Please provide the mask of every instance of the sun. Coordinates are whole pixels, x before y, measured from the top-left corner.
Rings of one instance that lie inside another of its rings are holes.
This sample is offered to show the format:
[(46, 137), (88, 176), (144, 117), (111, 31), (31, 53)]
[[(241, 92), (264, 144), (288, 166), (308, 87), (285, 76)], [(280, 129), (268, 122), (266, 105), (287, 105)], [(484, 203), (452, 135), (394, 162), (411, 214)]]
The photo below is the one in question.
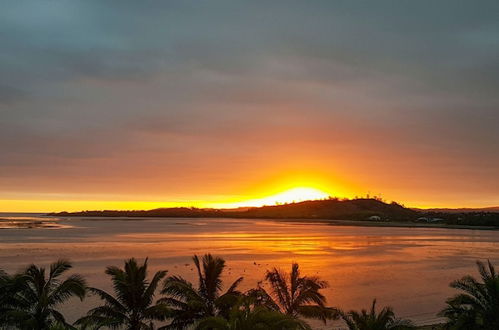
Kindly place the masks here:
[(310, 187), (296, 187), (284, 191), (270, 196), (238, 202), (238, 206), (242, 206), (257, 207), (267, 205), (271, 205), (282, 204), (305, 201), (310, 200), (316, 200), (328, 198), (331, 195), (319, 189)]
[(328, 198), (330, 195), (320, 190), (315, 188), (303, 187), (296, 188), (290, 189), (278, 194), (264, 198), (264, 199), (272, 202), (273, 204), (278, 203), (288, 203), (304, 201), (309, 200), (314, 200)]

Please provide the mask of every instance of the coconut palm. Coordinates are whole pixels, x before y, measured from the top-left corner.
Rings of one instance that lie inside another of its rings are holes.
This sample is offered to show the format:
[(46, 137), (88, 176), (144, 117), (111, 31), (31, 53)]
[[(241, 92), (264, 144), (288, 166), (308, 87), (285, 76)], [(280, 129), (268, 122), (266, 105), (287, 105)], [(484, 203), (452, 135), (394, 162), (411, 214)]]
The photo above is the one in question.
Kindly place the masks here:
[(71, 275), (64, 280), (59, 279), (63, 274), (72, 268), (72, 264), (66, 260), (63, 259), (51, 264), (47, 277), (45, 268), (34, 265), (28, 266), (22, 273), (12, 276), (4, 275), (2, 280), (10, 296), (4, 304), (5, 311), (2, 314), (6, 324), (22, 329), (46, 330), (58, 324), (66, 328), (72, 327), (66, 321), (62, 313), (57, 310), (58, 306), (74, 296), (83, 299), (86, 293), (86, 284), (81, 275), (75, 274)]
[(447, 326), (452, 329), (467, 329), (471, 330), (478, 329), (499, 329), (499, 277), (489, 260), (486, 264), (480, 261), (477, 261), (478, 270), (481, 277), (481, 282), (470, 276), (465, 276), (459, 280), (453, 281), (450, 286), (463, 292), (452, 297), (447, 300), (447, 307), (439, 314), (448, 318), (448, 322)]
[[(293, 263), (289, 274), (279, 269), (275, 268), (266, 273), (264, 285), (259, 284), (258, 288), (248, 291), (249, 295), (256, 298), (259, 303), (271, 309), (293, 317), (300, 317), (319, 319), (325, 322), (329, 319), (334, 319), (338, 317), (338, 311), (334, 308), (326, 307), (326, 297), (319, 291), (328, 287), (328, 283), (315, 276), (301, 276), (298, 263)], [(266, 284), (269, 289), (264, 289)]]
[(369, 312), (363, 309), (360, 313), (356, 311), (351, 311), (347, 313), (340, 312), (341, 316), (350, 330), (404, 330), (415, 329), (415, 327), (410, 320), (400, 319), (396, 318), (392, 308), (390, 307), (384, 307), (378, 314), (376, 311), (376, 299), (374, 299), (371, 308)]
[(138, 265), (134, 258), (125, 261), (124, 269), (114, 266), (107, 267), (105, 273), (111, 277), (115, 296), (96, 288), (89, 288), (90, 291), (104, 301), (104, 304), (88, 311), (87, 316), (79, 319), (76, 324), (85, 327), (89, 327), (96, 329), (103, 327), (115, 329), (141, 330), (146, 329), (152, 329), (151, 321), (158, 320), (166, 320), (168, 309), (165, 304), (154, 303), (155, 292), (161, 280), (165, 277), (167, 272), (162, 270), (155, 273), (150, 282), (147, 278), (147, 258), (142, 265)]
[(311, 327), (305, 322), (291, 316), (274, 311), (262, 306), (255, 306), (251, 297), (241, 297), (238, 304), (231, 309), (228, 318), (220, 317), (209, 317), (201, 320), (196, 326), (195, 330), (311, 330)]
[(202, 257), (201, 261), (196, 254), (193, 258), (198, 277), (198, 286), (196, 287), (190, 282), (179, 276), (174, 276), (168, 277), (165, 281), (162, 294), (166, 296), (158, 301), (167, 305), (171, 308), (172, 320), (170, 324), (160, 329), (183, 329), (201, 319), (216, 316), (227, 317), (231, 309), (237, 302), (241, 294), (237, 289), (243, 278), (239, 278), (231, 284), (226, 292), (222, 293), (223, 286), (221, 276), (225, 267), (225, 261), (221, 258), (207, 254)]
[(3, 326), (18, 325), (19, 321), (16, 316), (19, 315), (20, 301), (22, 299), (21, 292), (26, 289), (26, 277), (21, 273), (12, 275), (8, 274), (2, 270), (0, 270), (0, 330)]

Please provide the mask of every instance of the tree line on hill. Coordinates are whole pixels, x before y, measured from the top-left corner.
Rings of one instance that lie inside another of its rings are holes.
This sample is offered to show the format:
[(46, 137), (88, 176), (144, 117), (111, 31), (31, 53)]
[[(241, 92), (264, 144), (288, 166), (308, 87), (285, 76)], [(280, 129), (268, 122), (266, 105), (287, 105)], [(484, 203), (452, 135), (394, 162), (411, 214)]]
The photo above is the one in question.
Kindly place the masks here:
[(207, 209), (180, 207), (176, 208), (163, 208), (150, 210), (122, 211), (113, 210), (51, 213), (48, 215), (59, 216), (105, 217), (170, 217), (207, 218), (211, 217), (246, 218), (291, 219), (320, 219), (343, 220), (354, 220), (363, 221), (368, 220), (372, 217), (379, 217), (380, 221), (414, 222), (421, 218), (439, 219), (442, 223), (451, 225), (482, 226), (499, 226), (499, 212), (449, 212), (416, 210), (405, 207), (395, 202), (386, 203), (378, 199), (355, 199), (351, 200), (345, 199), (330, 198), (330, 199), (299, 202), (279, 205), (257, 207), (226, 210), (227, 209)]
[[(12, 275), (0, 270), (0, 329), (43, 330), (92, 329), (118, 329), (139, 330), (168, 329), (225, 330), (310, 330), (307, 319), (318, 319), (327, 324), (328, 320), (342, 319), (349, 330), (392, 330), (417, 329), (410, 320), (397, 318), (391, 307), (384, 307), (378, 312), (375, 299), (369, 310), (353, 311), (346, 312), (338, 308), (328, 306), (325, 296), (321, 292), (329, 284), (318, 277), (301, 275), (298, 264), (293, 263), (289, 273), (276, 268), (267, 271), (264, 280), (254, 288), (244, 292), (238, 290), (243, 278), (238, 278), (225, 289), (221, 278), (225, 267), (225, 262), (222, 258), (206, 254), (201, 258), (193, 256), (198, 282), (194, 284), (177, 275), (168, 275), (166, 270), (158, 271), (148, 277), (148, 259), (141, 263), (133, 258), (125, 261), (124, 267), (108, 266), (105, 271), (112, 283), (113, 293), (87, 286), (85, 279), (81, 275), (73, 274), (62, 278), (73, 266), (68, 260), (59, 260), (50, 265), (49, 269), (30, 264), (22, 271)], [(462, 291), (447, 300), (447, 306), (439, 315), (446, 317), (448, 321), (442, 328), (458, 330), (486, 330), (499, 329), (499, 276), (490, 262), (484, 263), (477, 261), (481, 280), (468, 276), (451, 283), (451, 287)], [(71, 325), (58, 308), (74, 296), (82, 300), (89, 295), (97, 296), (102, 301)]]

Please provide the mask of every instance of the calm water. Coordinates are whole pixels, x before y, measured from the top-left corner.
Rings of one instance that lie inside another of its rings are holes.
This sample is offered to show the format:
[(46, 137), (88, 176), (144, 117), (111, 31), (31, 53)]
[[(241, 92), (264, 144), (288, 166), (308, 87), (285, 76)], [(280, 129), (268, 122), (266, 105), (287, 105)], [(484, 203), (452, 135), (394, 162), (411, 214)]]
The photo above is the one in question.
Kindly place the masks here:
[[(262, 278), (266, 269), (274, 266), (288, 269), (293, 261), (298, 262), (305, 274), (317, 275), (329, 281), (331, 287), (326, 292), (329, 304), (347, 309), (368, 307), (373, 298), (377, 298), (380, 305), (392, 305), (399, 316), (408, 317), (420, 325), (436, 321), (435, 315), (444, 305), (444, 299), (455, 292), (448, 287), (449, 282), (466, 274), (476, 274), (474, 260), (488, 258), (499, 266), (499, 231), (464, 230), (427, 228), (401, 228), (338, 226), (297, 222), (278, 222), (269, 220), (223, 219), (95, 219), (44, 219), (51, 224), (41, 223), (38, 216), (24, 215), (21, 220), (15, 215), (0, 215), (0, 227), (9, 229), (0, 229), (0, 267), (8, 271), (18, 270), (28, 263), (47, 264), (60, 257), (69, 258), (74, 262), (76, 271), (86, 276), (90, 284), (108, 289), (110, 284), (103, 272), (106, 265), (121, 265), (123, 259), (130, 257), (142, 258), (149, 257), (151, 270), (166, 269), (172, 274), (178, 274), (194, 281), (191, 258), (193, 254), (211, 253), (225, 257), (228, 267), (225, 276), (228, 281), (244, 275), (243, 289), (251, 287)], [(90, 299), (83, 303), (77, 302), (65, 308), (69, 320), (81, 315), (94, 301)], [(4, 225), (8, 222), (33, 221), (36, 225)]]

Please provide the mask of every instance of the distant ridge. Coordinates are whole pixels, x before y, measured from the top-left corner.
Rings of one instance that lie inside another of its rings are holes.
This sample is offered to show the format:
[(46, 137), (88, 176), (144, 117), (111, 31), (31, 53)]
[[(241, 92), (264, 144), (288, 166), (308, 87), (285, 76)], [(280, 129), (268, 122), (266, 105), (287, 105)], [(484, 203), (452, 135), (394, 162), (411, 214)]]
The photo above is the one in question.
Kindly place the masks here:
[(355, 199), (351, 200), (331, 198), (326, 200), (315, 200), (269, 206), (228, 209), (207, 209), (183, 207), (169, 208), (161, 208), (150, 210), (122, 211), (116, 210), (110, 210), (50, 213), (51, 216), (82, 217), (154, 217), (171, 218), (175, 217), (194, 218), (236, 218), (303, 219), (345, 220), (397, 222), (420, 222), (432, 224), (438, 223), (456, 226), (478, 226), (499, 227), (499, 207), (495, 207), (479, 209), (464, 208), (460, 209), (413, 209), (405, 207), (395, 202), (386, 203), (378, 199)]
[(180, 208), (162, 208), (150, 210), (134, 211), (119, 211), (113, 210), (51, 213), (48, 215), (65, 216), (104, 217), (227, 217), (250, 218), (278, 218), (282, 219), (289, 218), (314, 219), (365, 220), (372, 216), (377, 216), (385, 220), (407, 221), (417, 218), (418, 212), (395, 203), (388, 204), (376, 199), (359, 199), (349, 200), (329, 199), (327, 200), (315, 200), (279, 205), (246, 208), (228, 209), (206, 209), (179, 207)]
[(474, 208), (436, 208), (424, 209), (412, 208), (415, 210), (425, 212), (440, 212), (455, 213), (459, 213), (480, 212), (488, 212), (499, 213), (499, 206), (495, 206), (497, 207)]

